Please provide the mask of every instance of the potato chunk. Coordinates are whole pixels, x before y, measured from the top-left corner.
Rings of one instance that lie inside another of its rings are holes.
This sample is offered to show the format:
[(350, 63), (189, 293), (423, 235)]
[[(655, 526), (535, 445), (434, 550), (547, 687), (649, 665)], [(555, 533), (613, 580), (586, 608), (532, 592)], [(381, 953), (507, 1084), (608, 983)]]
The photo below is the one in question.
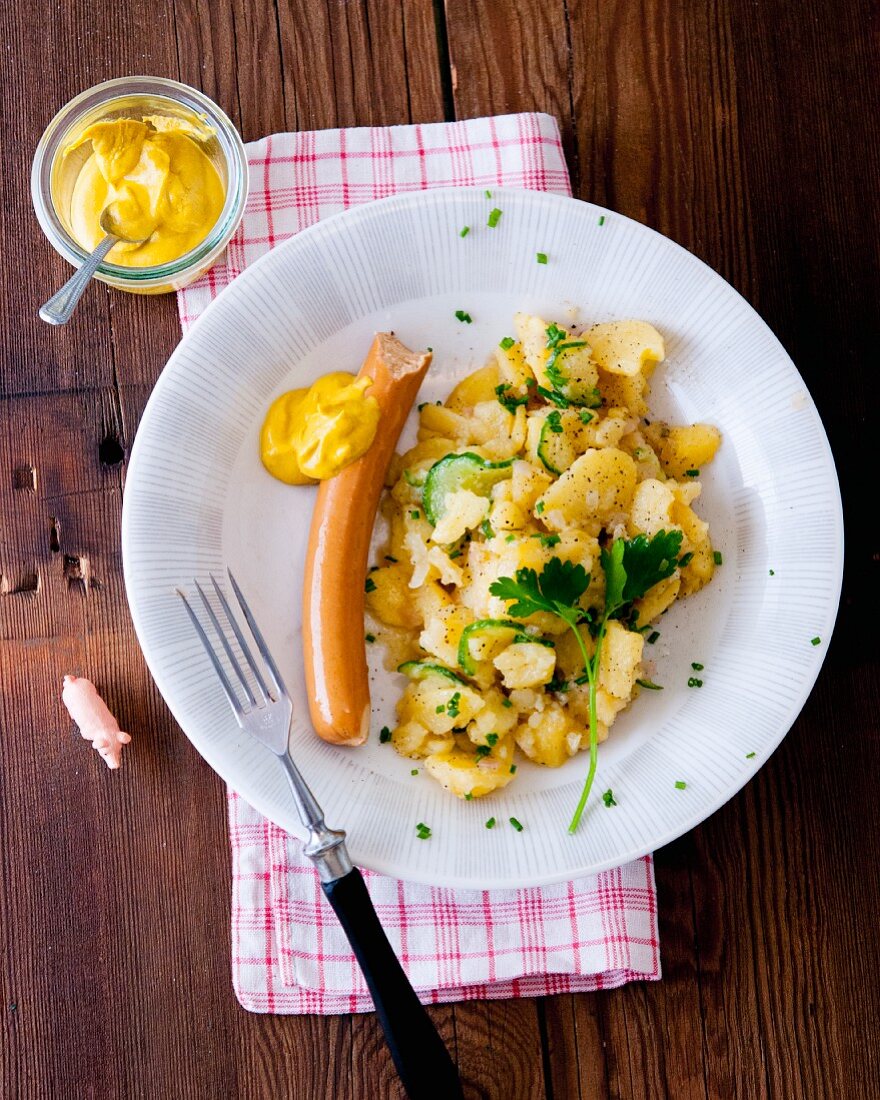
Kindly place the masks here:
[(629, 511), (636, 486), (636, 466), (631, 456), (616, 448), (608, 448), (600, 450), (591, 449), (577, 459), (543, 495), (545, 522), (561, 528), (568, 526), (588, 526), (594, 523), (605, 524), (612, 517)]
[(616, 620), (610, 620), (607, 625), (599, 662), (598, 684), (611, 694), (621, 699), (628, 700), (639, 672), (644, 643), (643, 635), (627, 629)]
[(504, 686), (513, 689), (534, 687), (548, 683), (552, 679), (556, 661), (556, 655), (554, 649), (538, 643), (526, 642), (515, 642), (504, 649), (493, 661), (494, 666), (502, 673)]
[(629, 320), (604, 323), (592, 326), (585, 337), (592, 349), (593, 358), (601, 368), (611, 374), (633, 377), (641, 373), (648, 377), (656, 364), (665, 358), (665, 344), (662, 336), (653, 326), (644, 321)]

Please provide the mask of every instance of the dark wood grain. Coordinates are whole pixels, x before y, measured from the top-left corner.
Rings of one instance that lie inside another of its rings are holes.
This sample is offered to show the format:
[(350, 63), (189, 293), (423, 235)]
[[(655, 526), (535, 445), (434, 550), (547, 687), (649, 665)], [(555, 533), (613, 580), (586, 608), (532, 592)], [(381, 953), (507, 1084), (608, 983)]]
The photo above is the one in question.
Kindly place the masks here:
[[(183, 79), (216, 98), (250, 140), (276, 129), (427, 121), (522, 109), (543, 109), (558, 116), (577, 194), (614, 207), (675, 238), (724, 275), (757, 307), (787, 346), (816, 397), (834, 449), (845, 497), (848, 557), (838, 632), (813, 695), (781, 748), (752, 784), (700, 828), (657, 854), (664, 981), (591, 995), (441, 1007), (432, 1012), (474, 1098), (873, 1098), (879, 1094), (880, 886), (874, 863), (880, 844), (874, 785), (879, 760), (876, 616), (865, 613), (879, 567), (875, 503), (858, 476), (874, 458), (868, 423), (875, 386), (880, 105), (870, 10), (856, 0), (756, 1), (576, 0), (160, 0), (153, 4), (73, 0), (50, 10), (7, 5), (0, 10), (3, 150), (0, 232), (5, 255), (0, 322), (0, 827), (3, 861), (0, 877), (0, 1096), (7, 1097), (206, 1097), (397, 1098), (401, 1094), (374, 1018), (279, 1018), (248, 1015), (235, 1004), (229, 978), (229, 873), (223, 787), (178, 731), (148, 676), (125, 607), (118, 536), (126, 457), (150, 389), (179, 335), (174, 301), (90, 289), (68, 329), (52, 331), (36, 319), (36, 306), (66, 274), (33, 217), (27, 183), (32, 149), (53, 112), (80, 89), (112, 76), (142, 71)], [(64, 672), (91, 672), (137, 741), (122, 771), (111, 775), (75, 735), (58, 701)]]

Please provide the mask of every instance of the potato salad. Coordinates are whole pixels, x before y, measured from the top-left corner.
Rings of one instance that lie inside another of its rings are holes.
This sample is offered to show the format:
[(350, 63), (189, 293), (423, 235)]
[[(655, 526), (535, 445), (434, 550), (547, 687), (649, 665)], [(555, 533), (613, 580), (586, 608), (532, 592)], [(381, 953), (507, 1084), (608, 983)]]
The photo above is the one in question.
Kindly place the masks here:
[(397, 705), (398, 725), (383, 734), (400, 754), (421, 761), (427, 774), (460, 799), (479, 798), (505, 787), (516, 778), (518, 753), (537, 764), (558, 768), (585, 749), (591, 754), (586, 795), (595, 769), (596, 747), (642, 687), (654, 688), (643, 668), (644, 648), (658, 618), (677, 599), (696, 592), (710, 581), (718, 560), (707, 525), (694, 508), (701, 491), (700, 472), (714, 457), (722, 439), (717, 428), (706, 424), (674, 426), (648, 418), (650, 375), (665, 356), (663, 336), (644, 320), (596, 324), (578, 333), (535, 316), (518, 314), (488, 363), (457, 384), (445, 402), (420, 406), (417, 444), (392, 460), (381, 507), (390, 535), (366, 581), (369, 640), (385, 646), (386, 662), (409, 680)]

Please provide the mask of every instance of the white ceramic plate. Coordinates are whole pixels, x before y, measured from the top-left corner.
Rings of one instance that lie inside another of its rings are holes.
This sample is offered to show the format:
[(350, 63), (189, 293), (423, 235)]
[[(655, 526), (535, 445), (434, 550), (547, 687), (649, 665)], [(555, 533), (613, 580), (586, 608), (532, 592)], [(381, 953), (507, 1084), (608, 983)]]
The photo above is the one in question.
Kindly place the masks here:
[[(815, 681), (832, 632), (841, 584), (843, 539), (839, 489), (823, 426), (798, 371), (763, 321), (729, 285), (691, 254), (644, 226), (590, 204), (540, 193), (447, 189), (395, 197), (351, 210), (306, 230), (253, 265), (212, 304), (170, 358), (146, 409), (131, 456), (123, 517), (124, 574), (135, 627), (152, 674), (181, 727), (210, 764), (257, 809), (293, 833), (301, 831), (277, 760), (238, 729), (173, 590), (229, 563), (251, 601), (293, 694), (298, 720), (291, 749), (333, 825), (347, 828), (355, 862), (399, 877), (452, 886), (519, 886), (561, 880), (623, 863), (671, 840), (705, 819), (752, 776), (788, 731)], [(426, 401), (445, 396), (454, 380), (478, 366), (510, 327), (516, 309), (564, 321), (638, 318), (652, 321), (667, 338), (668, 362), (654, 374), (652, 412), (682, 422), (703, 419), (721, 427), (724, 444), (706, 477), (700, 507), (724, 560), (709, 588), (677, 605), (662, 619), (660, 640), (650, 651), (663, 693), (643, 692), (601, 748), (594, 794), (576, 837), (565, 831), (587, 770), (586, 753), (556, 771), (521, 762), (516, 782), (496, 797), (458, 802), (376, 737), (391, 720), (402, 678), (373, 666), (374, 734), (366, 747), (344, 750), (319, 741), (309, 727), (301, 661), (301, 579), (314, 490), (283, 486), (264, 473), (258, 459), (258, 432), (272, 397), (332, 369), (357, 370), (376, 330), (394, 330), (408, 346), (434, 348), (435, 362), (422, 394)], [(701, 690), (686, 687), (693, 660), (704, 665)], [(598, 795), (611, 786), (619, 805), (607, 810)], [(485, 226), (492, 205), (504, 211), (497, 229)], [(434, 830), (428, 843), (415, 838), (417, 821)], [(454, 318), (458, 308), (473, 315), (469, 326)], [(525, 825), (519, 834), (507, 824), (512, 814)], [(483, 824), (491, 814), (500, 822), (491, 832)]]

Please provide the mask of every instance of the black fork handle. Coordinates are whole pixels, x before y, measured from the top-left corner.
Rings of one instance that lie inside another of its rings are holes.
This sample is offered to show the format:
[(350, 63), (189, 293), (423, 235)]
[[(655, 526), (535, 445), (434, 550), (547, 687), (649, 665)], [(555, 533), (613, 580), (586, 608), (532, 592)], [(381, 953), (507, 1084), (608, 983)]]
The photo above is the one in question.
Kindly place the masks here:
[(381, 925), (359, 869), (355, 868), (337, 880), (322, 883), (322, 887), (346, 934), (366, 980), (398, 1073), (410, 1100), (462, 1100), (463, 1093), (456, 1067), (425, 1009), (416, 995)]

